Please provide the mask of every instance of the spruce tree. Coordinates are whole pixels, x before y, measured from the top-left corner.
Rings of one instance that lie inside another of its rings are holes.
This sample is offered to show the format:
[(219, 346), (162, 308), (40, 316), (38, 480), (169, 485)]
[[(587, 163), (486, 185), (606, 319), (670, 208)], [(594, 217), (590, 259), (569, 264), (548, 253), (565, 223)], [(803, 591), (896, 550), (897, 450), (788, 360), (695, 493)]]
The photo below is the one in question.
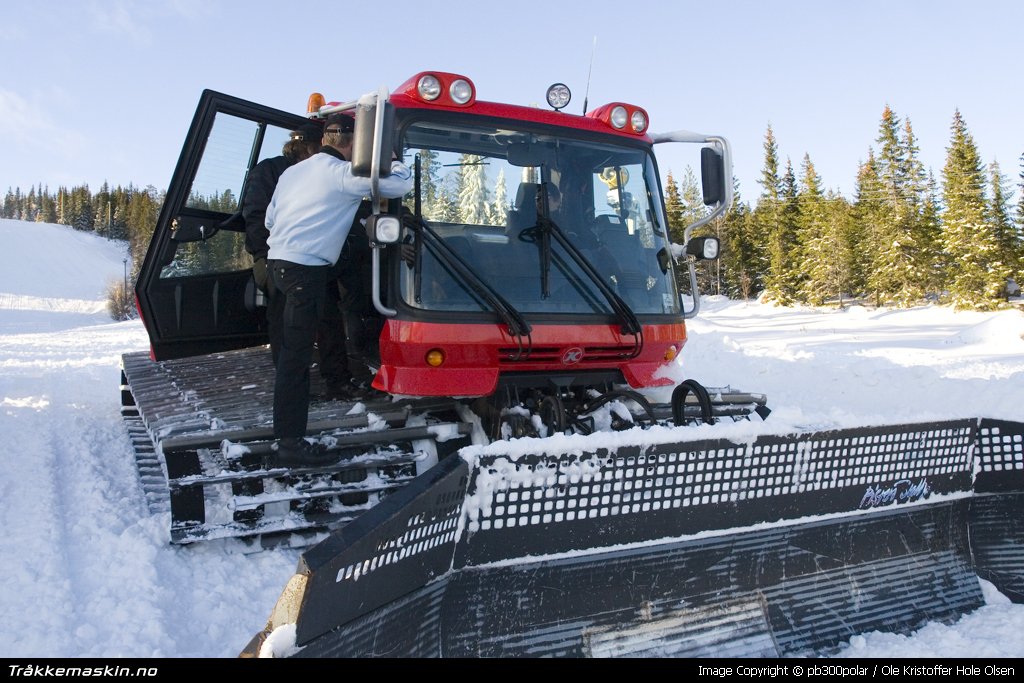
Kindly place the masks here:
[(1010, 200), (1010, 191), (1007, 187), (1007, 181), (1000, 168), (998, 162), (994, 161), (989, 165), (989, 175), (992, 192), (991, 215), (996, 241), (999, 247), (998, 260), (1005, 264), (1009, 270), (1010, 276), (1016, 280), (1019, 273), (1021, 265), (1019, 261), (1020, 243), (1011, 215)]
[(683, 217), (684, 209), (678, 186), (670, 169), (667, 175), (665, 190), (666, 219), (668, 223), (668, 230), (671, 241), (681, 245), (683, 242), (685, 225), (683, 223)]
[(907, 184), (905, 196), (911, 213), (909, 230), (914, 244), (911, 263), (915, 297), (937, 291), (939, 285), (936, 280), (940, 258), (940, 222), (938, 216), (938, 203), (934, 179), (920, 160), (920, 153), (909, 117), (904, 124), (905, 176)]
[(1017, 214), (1017, 224), (1021, 232), (1024, 231), (1024, 153), (1021, 154), (1020, 161), (1021, 170), (1019, 174), (1019, 181), (1018, 185), (1019, 191)]
[(460, 216), (459, 221), (470, 224), (485, 224), (488, 200), (484, 157), (477, 155), (463, 154), (459, 161), (461, 169), (459, 174), (457, 199)]
[(788, 285), (788, 266), (793, 256), (791, 250), (793, 235), (789, 233), (785, 215), (786, 205), (783, 189), (783, 181), (779, 173), (778, 146), (772, 129), (769, 124), (763, 145), (764, 162), (759, 183), (763, 188), (753, 215), (757, 234), (764, 236), (763, 259), (762, 267), (765, 299), (783, 304), (791, 303), (793, 290)]
[(1021, 170), (1019, 176), (1019, 182), (1018, 186), (1019, 190), (1018, 201), (1016, 216), (1016, 232), (1018, 248), (1017, 255), (1018, 271), (1015, 279), (1018, 285), (1022, 285), (1022, 289), (1024, 289), (1024, 154), (1022, 154), (1020, 160)]
[(841, 226), (832, 219), (830, 207), (822, 190), (821, 179), (817, 173), (809, 154), (805, 154), (802, 164), (802, 170), (796, 202), (798, 209), (795, 216), (800, 247), (799, 257), (802, 281), (796, 295), (798, 300), (815, 305), (821, 305), (834, 296), (842, 297), (842, 288), (845, 283), (845, 273), (841, 272), (843, 244), (839, 230)]
[(1007, 265), (999, 260), (1000, 250), (995, 228), (989, 213), (989, 206), (986, 200), (984, 171), (976, 145), (959, 110), (956, 110), (951, 127), (951, 138), (943, 173), (943, 190), (944, 206), (942, 238), (943, 250), (948, 259), (947, 283), (949, 300), (957, 308), (990, 309), (999, 306), (1009, 273)]
[(918, 302), (924, 295), (924, 269), (921, 263), (921, 246), (918, 242), (917, 227), (920, 201), (914, 189), (914, 181), (919, 179), (920, 171), (916, 167), (916, 147), (911, 129), (906, 139), (900, 138), (900, 119), (887, 105), (884, 110), (877, 140), (880, 147), (878, 163), (881, 209), (875, 217), (871, 266), (868, 277), (868, 285), (879, 305), (892, 301), (903, 306)]
[(506, 181), (504, 173), (504, 168), (501, 168), (496, 179), (493, 202), (488, 207), (488, 223), (491, 225), (504, 225), (508, 222), (509, 201), (508, 203)]
[(424, 218), (428, 220), (438, 220), (440, 210), (439, 205), (439, 189), (437, 152), (429, 149), (422, 149), (417, 153), (420, 169), (420, 184), (421, 210)]
[(726, 214), (722, 236), (722, 254), (720, 258), (724, 274), (724, 285), (727, 295), (734, 299), (751, 299), (762, 289), (761, 255), (757, 247), (756, 225), (754, 215), (749, 206), (740, 200), (738, 184), (734, 180), (734, 204)]
[(2, 212), (0, 212), (0, 217), (12, 220), (15, 208), (15, 196), (13, 190), (9, 187), (5, 196), (2, 208)]
[(929, 172), (926, 185), (925, 202), (921, 215), (921, 231), (927, 256), (926, 262), (928, 267), (925, 277), (925, 290), (930, 293), (939, 293), (944, 286), (945, 271), (947, 270), (945, 256), (942, 251), (942, 238), (941, 201), (939, 196), (938, 183), (933, 174)]

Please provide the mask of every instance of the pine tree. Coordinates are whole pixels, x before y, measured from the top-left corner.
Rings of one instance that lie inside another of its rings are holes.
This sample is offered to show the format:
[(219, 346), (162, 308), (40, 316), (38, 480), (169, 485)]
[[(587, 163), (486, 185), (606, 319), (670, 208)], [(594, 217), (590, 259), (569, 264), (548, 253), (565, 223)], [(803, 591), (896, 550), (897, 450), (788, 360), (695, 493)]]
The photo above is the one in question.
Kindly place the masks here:
[(940, 233), (939, 208), (934, 179), (925, 169), (920, 159), (920, 153), (910, 120), (905, 119), (903, 143), (905, 151), (905, 168), (904, 175), (907, 181), (906, 198), (911, 211), (910, 230), (915, 247), (912, 262), (912, 276), (915, 280), (915, 296), (938, 290), (939, 284), (936, 277), (940, 260)]
[(5, 196), (1, 214), (0, 217), (8, 219), (13, 219), (16, 205), (15, 195), (11, 187), (9, 187)]
[(960, 112), (956, 110), (951, 128), (951, 139), (943, 172), (945, 209), (942, 235), (943, 249), (948, 258), (949, 268), (947, 276), (949, 298), (956, 308), (990, 309), (998, 306), (1009, 274), (1009, 268), (999, 260), (1000, 250), (994, 226), (989, 216), (989, 207), (986, 200), (984, 171), (977, 148)]
[(665, 192), (666, 219), (668, 223), (668, 231), (671, 241), (682, 245), (685, 226), (683, 218), (684, 209), (678, 185), (674, 179), (673, 174), (669, 170), (666, 181)]
[(795, 293), (795, 298), (813, 305), (822, 305), (831, 296), (841, 296), (845, 275), (836, 268), (842, 263), (841, 254), (843, 245), (838, 232), (839, 225), (831, 220), (830, 210), (821, 186), (821, 178), (817, 173), (809, 154), (805, 154), (802, 164), (802, 173), (796, 202), (798, 209), (795, 215), (800, 247), (800, 268), (803, 278), (799, 291)]
[(48, 187), (43, 190), (42, 197), (41, 210), (38, 219), (41, 222), (53, 224), (56, 223), (56, 209), (54, 199), (49, 193)]
[(504, 168), (500, 168), (496, 182), (493, 202), (488, 207), (488, 225), (498, 225), (503, 226), (507, 224), (509, 207), (507, 196), (507, 190), (504, 172)]
[(478, 155), (463, 154), (460, 160), (461, 171), (459, 175), (457, 199), (461, 222), (472, 224), (486, 224), (488, 197), (488, 193), (486, 184), (485, 165), (483, 157)]
[(22, 213), (21, 220), (28, 221), (35, 221), (38, 213), (38, 203), (35, 186), (32, 186), (25, 200), (25, 205)]
[(438, 220), (438, 208), (439, 189), (437, 152), (429, 149), (420, 149), (417, 154), (420, 172), (419, 180), (420, 184), (421, 210), (424, 218), (428, 220)]
[[(1019, 174), (1019, 184), (1018, 182), (1019, 194), (1017, 212), (1017, 224), (1021, 232), (1024, 231), (1024, 153), (1021, 154), (1020, 162), (1021, 170)], [(9, 190), (7, 194), (11, 194)]]
[(944, 275), (946, 271), (946, 263), (942, 248), (942, 237), (941, 202), (939, 196), (938, 184), (933, 174), (929, 172), (926, 184), (925, 203), (920, 217), (921, 233), (923, 237), (923, 248), (927, 254), (926, 260), (927, 268), (924, 278), (924, 283), (926, 291), (934, 293), (940, 292), (944, 285)]
[(791, 302), (792, 290), (787, 279), (788, 265), (793, 257), (791, 247), (795, 237), (788, 232), (785, 215), (785, 199), (783, 193), (783, 181), (779, 174), (778, 148), (772, 128), (769, 124), (763, 145), (764, 153), (764, 162), (759, 183), (763, 188), (753, 215), (757, 234), (764, 236), (762, 251), (764, 255), (762, 265), (764, 293), (767, 300), (785, 304)]
[(919, 173), (916, 164), (916, 146), (910, 128), (908, 138), (900, 139), (900, 118), (886, 105), (883, 114), (877, 141), (880, 146), (878, 161), (879, 184), (881, 191), (882, 210), (876, 214), (871, 266), (868, 278), (868, 284), (879, 305), (892, 300), (901, 305), (910, 305), (924, 296), (924, 269), (920, 263), (921, 251), (916, 234), (919, 198), (915, 194), (913, 183)]
[(1016, 216), (1016, 232), (1018, 248), (1017, 255), (1018, 270), (1015, 279), (1018, 284), (1024, 283), (1024, 154), (1022, 154), (1020, 160), (1021, 170), (1019, 176), (1019, 192)]
[(800, 209), (798, 202), (799, 187), (795, 171), (789, 158), (786, 160), (786, 171), (782, 178), (780, 199), (781, 205), (780, 222), (776, 232), (772, 237), (774, 250), (772, 267), (769, 273), (771, 280), (769, 285), (766, 277), (766, 290), (773, 287), (773, 297), (776, 301), (786, 304), (793, 302), (798, 296), (805, 275), (801, 272), (799, 223)]
[(734, 180), (734, 202), (725, 217), (722, 233), (722, 253), (721, 258), (725, 291), (730, 298), (750, 299), (762, 288), (760, 260), (754, 215), (748, 204), (742, 202), (739, 192), (738, 181)]
[(112, 213), (110, 189), (108, 184), (105, 180), (98, 193), (92, 199), (93, 214), (94, 220), (93, 230), (100, 236), (108, 237), (110, 232), (110, 225), (112, 221)]
[(991, 212), (991, 218), (995, 234), (995, 238), (999, 248), (998, 259), (1009, 269), (1010, 277), (1016, 278), (1019, 274), (1021, 265), (1019, 259), (1021, 247), (1019, 238), (1011, 216), (1009, 195), (1010, 191), (1007, 187), (1007, 181), (1000, 168), (998, 162), (994, 161), (989, 165), (989, 174), (992, 191)]

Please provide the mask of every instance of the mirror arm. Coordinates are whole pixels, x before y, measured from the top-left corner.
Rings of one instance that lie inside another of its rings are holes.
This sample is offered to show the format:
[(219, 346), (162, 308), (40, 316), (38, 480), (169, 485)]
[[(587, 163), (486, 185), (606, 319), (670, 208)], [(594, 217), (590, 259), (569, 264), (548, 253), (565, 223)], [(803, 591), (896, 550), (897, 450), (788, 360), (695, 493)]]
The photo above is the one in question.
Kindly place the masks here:
[(694, 303), (693, 308), (687, 312), (685, 304), (682, 300), (682, 296), (680, 293), (680, 304), (683, 310), (683, 319), (689, 319), (694, 317), (699, 313), (701, 297), (700, 296), (695, 268), (695, 258), (691, 256), (687, 256), (690, 285)]
[(397, 315), (397, 311), (393, 309), (386, 307), (381, 299), (381, 289), (380, 285), (381, 277), (381, 247), (374, 247), (372, 250), (372, 275), (371, 279), (372, 285), (372, 301), (375, 308), (382, 315), (389, 318), (393, 317)]
[(697, 228), (704, 226), (722, 215), (731, 207), (733, 199), (732, 159), (731, 146), (727, 140), (720, 136), (708, 135), (682, 130), (651, 135), (654, 144), (670, 142), (708, 144), (722, 155), (723, 163), (723, 170), (724, 196), (722, 201), (717, 204), (710, 214), (700, 219), (687, 227), (684, 233), (684, 248), (689, 241), (692, 233)]
[[(375, 120), (371, 167), (371, 202), (373, 216), (381, 213), (379, 192), (380, 166), (385, 107), (390, 95), (385, 87), (381, 86), (376, 94)], [(376, 310), (384, 316), (390, 318), (398, 315), (396, 310), (385, 306), (381, 298), (381, 251), (383, 247), (375, 245), (372, 250), (372, 264), (371, 287), (372, 302)], [(364, 97), (359, 103), (365, 106), (369, 97)]]

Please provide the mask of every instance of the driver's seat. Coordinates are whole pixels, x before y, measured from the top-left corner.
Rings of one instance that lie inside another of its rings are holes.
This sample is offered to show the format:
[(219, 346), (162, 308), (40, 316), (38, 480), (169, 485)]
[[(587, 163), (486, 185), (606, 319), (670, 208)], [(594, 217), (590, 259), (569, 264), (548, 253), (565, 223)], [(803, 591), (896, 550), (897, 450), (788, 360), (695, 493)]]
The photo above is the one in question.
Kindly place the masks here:
[(538, 192), (538, 183), (520, 183), (517, 192), (514, 210), (508, 211), (508, 226), (511, 231), (517, 231), (534, 226), (537, 222), (536, 200)]

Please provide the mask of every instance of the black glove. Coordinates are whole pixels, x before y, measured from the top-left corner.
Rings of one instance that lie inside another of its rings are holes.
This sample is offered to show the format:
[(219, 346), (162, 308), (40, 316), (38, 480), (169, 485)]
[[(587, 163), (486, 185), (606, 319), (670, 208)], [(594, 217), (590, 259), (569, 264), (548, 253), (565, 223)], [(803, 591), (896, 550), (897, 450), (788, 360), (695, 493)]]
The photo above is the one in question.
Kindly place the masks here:
[(252, 271), (254, 280), (257, 287), (264, 293), (268, 293), (268, 274), (266, 258), (261, 257), (254, 260)]

